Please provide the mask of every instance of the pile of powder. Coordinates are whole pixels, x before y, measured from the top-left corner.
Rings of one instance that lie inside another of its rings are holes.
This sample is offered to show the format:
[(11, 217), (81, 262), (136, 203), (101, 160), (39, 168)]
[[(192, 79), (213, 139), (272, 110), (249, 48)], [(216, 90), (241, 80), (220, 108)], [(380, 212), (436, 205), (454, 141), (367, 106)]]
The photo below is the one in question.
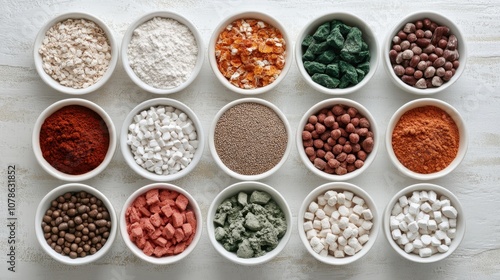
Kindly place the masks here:
[(138, 77), (147, 84), (155, 88), (164, 89), (173, 88), (178, 86), (185, 82), (189, 77), (195, 66), (198, 54), (198, 49), (196, 39), (190, 29), (182, 23), (170, 18), (155, 17), (139, 26), (135, 29), (127, 51), (130, 66)]
[(247, 102), (238, 104), (228, 109), (219, 119), (216, 125), (214, 136), (214, 140), (215, 148), (220, 159), (228, 168), (237, 173), (245, 175), (252, 175), (261, 174), (271, 169), (279, 163), (285, 152), (288, 140), (287, 133), (284, 123), (276, 113), (270, 108), (262, 104), (251, 102)]

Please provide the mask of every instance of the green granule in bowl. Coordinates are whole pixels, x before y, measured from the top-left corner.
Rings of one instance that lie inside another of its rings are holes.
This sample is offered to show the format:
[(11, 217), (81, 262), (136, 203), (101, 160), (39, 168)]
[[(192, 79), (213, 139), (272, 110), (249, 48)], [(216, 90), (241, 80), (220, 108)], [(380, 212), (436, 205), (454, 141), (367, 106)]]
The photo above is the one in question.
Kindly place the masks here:
[(215, 231), (215, 239), (222, 244), (225, 249), (231, 252), (236, 252), (237, 256), (241, 258), (246, 258), (259, 257), (276, 248), (287, 229), (286, 219), (282, 210), (271, 197), (268, 193), (260, 191), (254, 191), (249, 194), (242, 192), (223, 201), (217, 208), (214, 219)]

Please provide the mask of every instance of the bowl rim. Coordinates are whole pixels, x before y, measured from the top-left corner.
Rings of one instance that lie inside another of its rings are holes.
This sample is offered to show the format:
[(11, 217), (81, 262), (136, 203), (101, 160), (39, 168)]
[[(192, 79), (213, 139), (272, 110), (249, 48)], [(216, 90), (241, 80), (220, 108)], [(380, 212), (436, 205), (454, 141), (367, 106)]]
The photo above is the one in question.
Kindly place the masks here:
[[(35, 122), (32, 135), (32, 146), (35, 157), (41, 167), (48, 173), (57, 179), (72, 182), (83, 181), (94, 177), (99, 174), (108, 166), (115, 154), (117, 143), (117, 135), (115, 127), (111, 118), (102, 107), (91, 101), (79, 98), (66, 98), (58, 101), (48, 106), (39, 116)], [(76, 175), (67, 174), (58, 170), (49, 164), (42, 155), (39, 138), (41, 127), (47, 118), (57, 111), (69, 105), (76, 105), (83, 106), (98, 114), (107, 125), (109, 136), (109, 146), (104, 160), (95, 168), (87, 173)]]
[[(419, 263), (433, 263), (444, 259), (453, 253), (463, 240), (466, 229), (466, 218), (464, 214), (464, 211), (459, 199), (448, 189), (439, 185), (428, 183), (417, 183), (406, 187), (396, 193), (387, 204), (384, 210), (382, 220), (383, 231), (386, 239), (393, 249), (402, 257), (408, 260)], [(389, 225), (392, 208), (401, 196), (410, 194), (414, 191), (421, 191), (423, 190), (428, 191), (433, 190), (439, 195), (443, 195), (449, 198), (452, 204), (457, 210), (461, 218), (457, 220), (457, 228), (456, 237), (452, 240), (452, 244), (449, 246), (449, 250), (445, 253), (439, 253), (427, 258), (421, 258), (419, 255), (407, 253), (397, 245), (395, 241), (392, 238)]]
[[(274, 188), (264, 183), (256, 181), (241, 181), (228, 186), (218, 193), (211, 203), (207, 213), (207, 230), (209, 239), (216, 251), (226, 259), (234, 263), (245, 266), (251, 266), (265, 263), (271, 260), (281, 253), (288, 243), (292, 233), (293, 217), (289, 206), (285, 198)], [(237, 257), (235, 253), (227, 251), (215, 238), (213, 219), (217, 207), (227, 198), (235, 195), (242, 191), (253, 191), (255, 190), (264, 191), (271, 195), (273, 200), (279, 205), (287, 221), (287, 230), (284, 236), (280, 240), (278, 246), (271, 251), (262, 256), (247, 259)]]
[[(156, 182), (154, 183), (148, 184), (134, 191), (126, 200), (119, 215), (119, 223), (120, 233), (124, 242), (131, 252), (137, 257), (151, 264), (160, 265), (173, 264), (187, 257), (196, 247), (201, 237), (203, 230), (203, 224), (201, 211), (198, 203), (190, 193), (179, 186), (169, 183)], [(183, 252), (177, 255), (168, 256), (159, 258), (145, 255), (130, 239), (127, 230), (125, 216), (127, 209), (134, 201), (137, 197), (152, 189), (163, 189), (172, 190), (184, 195), (188, 198), (189, 204), (197, 219), (197, 228), (193, 240)]]
[[(385, 146), (390, 159), (394, 166), (403, 174), (411, 178), (421, 180), (433, 180), (447, 175), (460, 165), (466, 155), (468, 147), (468, 137), (467, 128), (464, 120), (458, 110), (448, 103), (439, 99), (429, 98), (420, 98), (408, 102), (400, 107), (392, 116), (388, 123), (385, 138)], [(392, 147), (392, 133), (394, 128), (402, 115), (409, 110), (420, 107), (426, 106), (429, 105), (437, 107), (448, 113), (454, 121), (458, 128), (460, 140), (459, 141), (459, 146), (457, 154), (455, 158), (446, 168), (434, 173), (422, 174), (415, 172), (405, 167), (397, 158)]]
[[(124, 158), (129, 167), (142, 177), (157, 182), (163, 182), (176, 180), (183, 177), (195, 169), (202, 157), (205, 143), (205, 138), (202, 125), (195, 112), (188, 106), (179, 100), (163, 97), (157, 97), (159, 98), (149, 99), (144, 101), (137, 105), (128, 113), (123, 122), (121, 131), (120, 132), (120, 147)], [(144, 110), (148, 110), (151, 106), (160, 106), (160, 105), (173, 107), (185, 113), (193, 123), (196, 129), (198, 145), (193, 158), (187, 167), (176, 173), (175, 174), (161, 175), (156, 174), (145, 169), (138, 165), (133, 158), (132, 154), (127, 142), (128, 129), (132, 121), (134, 116)]]
[[(34, 221), (36, 239), (44, 251), (55, 260), (61, 263), (69, 265), (84, 265), (96, 261), (105, 255), (111, 248), (117, 234), (118, 222), (116, 212), (110, 200), (101, 192), (95, 188), (85, 184), (79, 183), (66, 183), (55, 188), (48, 192), (41, 200), (38, 205), (35, 216), (35, 223)], [(46, 210), (48, 209), (51, 201), (61, 195), (67, 192), (72, 192), (75, 191), (84, 191), (98, 197), (105, 205), (110, 215), (112, 225), (108, 239), (104, 246), (93, 255), (89, 255), (85, 257), (81, 258), (72, 259), (67, 256), (64, 256), (58, 253), (47, 244), (41, 226), (42, 220)]]
[[(376, 241), (381, 223), (375, 201), (373, 199), (365, 190), (358, 186), (351, 183), (343, 182), (330, 182), (321, 185), (312, 190), (304, 199), (300, 207), (297, 218), (297, 227), (300, 239), (308, 252), (317, 260), (326, 264), (333, 265), (344, 265), (349, 264), (358, 260), (367, 254), (374, 245)], [(303, 229), (304, 219), (304, 213), (311, 202), (316, 199), (317, 196), (323, 194), (328, 190), (343, 191), (349, 191), (362, 198), (372, 212), (374, 218), (372, 219), (373, 225), (369, 235), (369, 240), (358, 253), (352, 256), (348, 256), (343, 258), (336, 258), (330, 255), (324, 257), (314, 251), (307, 240), (306, 234)]]
[[(293, 63), (293, 44), (287, 31), (282, 23), (275, 17), (265, 12), (253, 10), (241, 10), (232, 13), (223, 19), (218, 24), (213, 30), (209, 41), (207, 54), (210, 66), (214, 74), (221, 84), (231, 91), (243, 95), (249, 96), (261, 94), (270, 91), (280, 84), (286, 77)], [(235, 86), (228, 82), (228, 81), (220, 72), (218, 68), (214, 53), (215, 53), (215, 46), (217, 37), (227, 25), (238, 19), (248, 19), (253, 18), (261, 20), (275, 27), (280, 31), (286, 44), (286, 48), (285, 63), (284, 67), (276, 80), (267, 86), (251, 89), (243, 89)]]
[[(282, 167), (288, 158), (293, 145), (293, 137), (291, 127), (285, 115), (276, 105), (264, 99), (252, 97), (243, 98), (237, 99), (227, 104), (220, 109), (213, 119), (209, 132), (208, 139), (209, 148), (213, 159), (220, 168), (227, 174), (236, 179), (246, 181), (260, 180), (272, 175)], [(274, 111), (284, 124), (287, 135), (287, 146), (280, 161), (272, 168), (263, 173), (252, 175), (248, 175), (240, 174), (232, 170), (224, 164), (218, 155), (215, 146), (215, 138), (214, 140), (216, 126), (221, 116), (229, 109), (235, 106), (244, 103), (257, 103), (266, 106)]]
[[(112, 76), (118, 61), (120, 48), (110, 28), (98, 17), (86, 12), (65, 12), (54, 17), (47, 21), (38, 32), (33, 45), (33, 53), (35, 69), (43, 81), (49, 86), (59, 92), (71, 95), (83, 95), (97, 90), (103, 86)], [(78, 89), (61, 85), (60, 83), (48, 75), (43, 69), (41, 56), (37, 53), (48, 29), (59, 22), (66, 20), (67, 19), (84, 19), (92, 21), (100, 27), (105, 33), (111, 48), (111, 59), (109, 63), (108, 68), (105, 73), (97, 82), (86, 88)]]
[[(467, 46), (465, 39), (461, 30), (449, 17), (444, 14), (428, 10), (420, 10), (409, 14), (400, 19), (395, 25), (390, 28), (384, 40), (383, 46), (381, 49), (381, 55), (384, 67), (391, 80), (401, 89), (412, 94), (423, 96), (429, 96), (444, 91), (456, 82), (462, 74), (465, 68), (468, 57), (467, 50)], [(392, 38), (402, 27), (406, 23), (425, 18), (428, 18), (435, 22), (443, 24), (449, 27), (452, 32), (458, 39), (458, 47), (460, 56), (459, 59), (460, 64), (452, 78), (447, 82), (440, 86), (434, 88), (420, 89), (407, 85), (396, 75), (392, 69), (392, 65), (389, 58), (388, 52), (391, 48)]]
[[(339, 97), (335, 97), (333, 98), (325, 99), (311, 106), (302, 116), (298, 124), (296, 135), (296, 144), (300, 159), (302, 161), (309, 171), (324, 179), (331, 181), (339, 181), (352, 179), (358, 176), (366, 170), (373, 162), (375, 160), (382, 137), (380, 135), (375, 119), (368, 109), (361, 104), (353, 100)], [(314, 114), (324, 108), (331, 107), (336, 104), (340, 104), (354, 107), (366, 118), (370, 121), (370, 126), (374, 136), (374, 146), (372, 152), (369, 153), (362, 167), (344, 175), (330, 174), (316, 168), (310, 161), (306, 154), (303, 146), (302, 133), (304, 127), (310, 115)]]
[[(330, 95), (339, 96), (348, 94), (359, 90), (368, 84), (377, 71), (379, 60), (379, 44), (374, 32), (366, 22), (355, 14), (347, 12), (327, 12), (309, 21), (302, 29), (299, 33), (295, 45), (295, 61), (299, 71), (303, 79), (310, 86), (315, 90)], [(302, 60), (302, 42), (305, 36), (312, 33), (323, 23), (334, 19), (341, 20), (348, 25), (357, 27), (362, 31), (364, 40), (365, 42), (369, 41), (370, 53), (370, 69), (368, 73), (361, 82), (353, 86), (342, 89), (338, 88), (332, 89), (327, 88), (313, 81), (311, 77), (305, 69)]]
[[(197, 77), (201, 70), (204, 60), (204, 46), (201, 34), (194, 24), (187, 18), (178, 12), (176, 12), (163, 10), (161, 11), (149, 12), (134, 20), (129, 26), (123, 36), (121, 44), (121, 58), (124, 70), (133, 82), (142, 89), (148, 92), (161, 95), (165, 95), (178, 92), (188, 87)], [(196, 41), (198, 49), (198, 54), (196, 63), (188, 79), (178, 86), (170, 88), (156, 88), (142, 81), (135, 73), (130, 66), (128, 60), (128, 47), (132, 38), (134, 30), (141, 25), (156, 17), (171, 19), (175, 20), (184, 25), (191, 31)]]

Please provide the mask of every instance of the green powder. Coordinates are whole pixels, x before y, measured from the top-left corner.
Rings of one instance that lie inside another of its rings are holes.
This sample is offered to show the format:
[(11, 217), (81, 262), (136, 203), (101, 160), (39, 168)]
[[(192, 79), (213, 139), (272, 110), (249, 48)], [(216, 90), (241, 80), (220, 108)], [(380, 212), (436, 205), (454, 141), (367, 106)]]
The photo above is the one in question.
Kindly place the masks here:
[(215, 232), (215, 237), (223, 246), (227, 250), (231, 252), (236, 252), (237, 256), (241, 258), (249, 258), (261, 256), (272, 250), (279, 244), (279, 240), (283, 237), (287, 229), (286, 219), (282, 210), (271, 197), (267, 192), (255, 191), (250, 194), (242, 192), (223, 201), (218, 207), (214, 218)]

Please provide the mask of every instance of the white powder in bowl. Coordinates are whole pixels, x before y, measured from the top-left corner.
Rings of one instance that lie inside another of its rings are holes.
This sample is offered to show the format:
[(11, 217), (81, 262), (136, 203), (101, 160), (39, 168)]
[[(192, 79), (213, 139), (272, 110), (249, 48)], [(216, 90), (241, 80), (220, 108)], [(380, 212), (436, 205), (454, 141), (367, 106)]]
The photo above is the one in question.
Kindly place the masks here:
[(190, 29), (182, 23), (170, 18), (155, 17), (136, 28), (133, 33), (132, 38), (128, 46), (127, 54), (129, 59), (129, 65), (140, 79), (147, 84), (155, 88), (164, 89), (173, 88), (178, 86), (185, 82), (189, 77), (195, 66), (197, 60), (198, 50), (196, 39)]

